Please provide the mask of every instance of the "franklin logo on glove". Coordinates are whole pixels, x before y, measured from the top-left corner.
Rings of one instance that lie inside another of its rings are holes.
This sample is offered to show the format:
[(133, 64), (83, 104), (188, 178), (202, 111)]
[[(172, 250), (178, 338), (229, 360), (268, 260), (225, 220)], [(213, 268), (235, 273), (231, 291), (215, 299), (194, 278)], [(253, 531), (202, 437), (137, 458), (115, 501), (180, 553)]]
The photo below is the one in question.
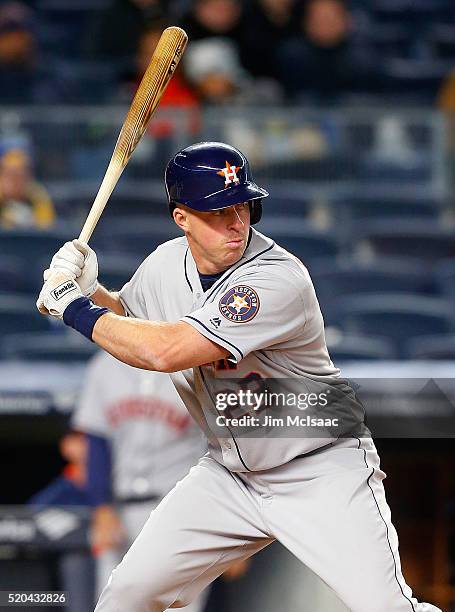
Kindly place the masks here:
[(73, 281), (69, 281), (60, 285), (53, 290), (53, 295), (56, 300), (58, 300), (69, 292), (77, 289), (77, 287)]

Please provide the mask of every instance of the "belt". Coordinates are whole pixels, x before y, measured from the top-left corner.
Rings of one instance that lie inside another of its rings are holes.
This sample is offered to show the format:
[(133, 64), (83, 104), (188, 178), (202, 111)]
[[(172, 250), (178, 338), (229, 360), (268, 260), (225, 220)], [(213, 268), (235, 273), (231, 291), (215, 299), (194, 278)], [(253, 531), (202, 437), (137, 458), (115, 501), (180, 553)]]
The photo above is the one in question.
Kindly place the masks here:
[(116, 498), (116, 502), (120, 504), (131, 504), (135, 503), (156, 502), (162, 500), (162, 496), (154, 494), (150, 494), (145, 496), (132, 496), (126, 497)]

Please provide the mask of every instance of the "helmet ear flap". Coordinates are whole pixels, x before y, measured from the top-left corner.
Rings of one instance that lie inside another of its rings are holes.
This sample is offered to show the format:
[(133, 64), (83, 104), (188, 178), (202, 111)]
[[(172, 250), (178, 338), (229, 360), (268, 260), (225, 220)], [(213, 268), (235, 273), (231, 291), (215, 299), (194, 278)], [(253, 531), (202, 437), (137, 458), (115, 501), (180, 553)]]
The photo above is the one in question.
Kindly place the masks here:
[(250, 210), (250, 224), (253, 225), (259, 222), (262, 216), (262, 198), (258, 198), (260, 199), (250, 200), (249, 204)]

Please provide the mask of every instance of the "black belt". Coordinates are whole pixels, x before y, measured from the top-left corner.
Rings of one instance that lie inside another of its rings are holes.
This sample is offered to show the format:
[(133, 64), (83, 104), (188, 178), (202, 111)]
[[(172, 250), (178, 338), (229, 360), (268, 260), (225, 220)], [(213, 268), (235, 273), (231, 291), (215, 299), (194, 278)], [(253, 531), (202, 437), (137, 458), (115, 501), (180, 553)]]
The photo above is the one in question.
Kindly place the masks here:
[(150, 494), (145, 496), (132, 496), (128, 497), (116, 498), (116, 502), (120, 504), (131, 504), (136, 503), (155, 502), (160, 501), (163, 496)]

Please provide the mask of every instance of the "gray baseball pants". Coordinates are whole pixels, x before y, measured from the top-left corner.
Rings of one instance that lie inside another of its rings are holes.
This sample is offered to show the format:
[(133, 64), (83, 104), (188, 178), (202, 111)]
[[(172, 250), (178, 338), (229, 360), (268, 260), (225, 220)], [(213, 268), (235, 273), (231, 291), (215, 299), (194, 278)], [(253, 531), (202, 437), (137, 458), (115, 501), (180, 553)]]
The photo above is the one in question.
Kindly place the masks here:
[[(159, 502), (144, 502), (140, 503), (134, 503), (121, 506), (118, 510), (124, 527), (128, 536), (130, 545), (134, 541), (149, 517), (151, 513), (157, 506)], [(122, 551), (114, 549), (107, 550), (96, 558), (96, 592), (98, 597), (106, 584), (111, 573), (120, 562), (126, 550), (126, 546)], [(209, 589), (206, 589), (191, 601), (191, 603), (183, 608), (182, 612), (202, 612), (208, 599)]]
[(158, 612), (187, 605), (235, 560), (248, 557), (277, 539), (330, 586), (351, 612), (442, 612), (432, 604), (416, 602), (401, 573), (397, 534), (392, 524), (382, 482), (385, 475), (380, 469), (378, 455), (371, 439), (344, 439), (311, 455), (295, 459), (287, 464), (263, 472), (232, 473), (208, 456), (202, 458), (162, 501), (152, 514), (123, 560), (113, 572), (96, 608), (96, 612)]

